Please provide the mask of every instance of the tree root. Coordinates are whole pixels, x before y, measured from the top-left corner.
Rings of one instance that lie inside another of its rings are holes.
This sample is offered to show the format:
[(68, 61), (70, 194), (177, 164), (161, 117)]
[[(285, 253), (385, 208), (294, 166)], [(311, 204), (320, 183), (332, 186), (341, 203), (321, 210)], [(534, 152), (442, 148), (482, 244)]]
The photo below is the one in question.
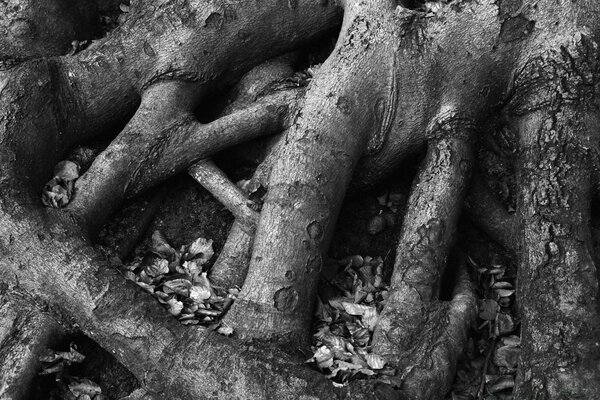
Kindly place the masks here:
[[(445, 268), (449, 249), (453, 242), (458, 215), (470, 173), (472, 156), (470, 146), (463, 138), (444, 138), (430, 141), (426, 158), (411, 193), (397, 252), (396, 263), (392, 277), (390, 293), (373, 336), (373, 350), (401, 369), (407, 369), (402, 375), (402, 389), (410, 394), (411, 398), (433, 398), (427, 387), (432, 388), (441, 396), (451, 385), (457, 354), (461, 351), (469, 323), (474, 315), (475, 303), (466, 272), (461, 273), (453, 300), (448, 305), (439, 301), (441, 278)], [(463, 127), (455, 127), (459, 133)]]
[(189, 168), (189, 172), (192, 177), (206, 189), (232, 213), (242, 230), (249, 235), (253, 235), (255, 230), (259, 214), (251, 208), (249, 206), (250, 201), (243, 191), (232, 182), (228, 178), (214, 163), (212, 160), (206, 159), (198, 162)]
[(5, 399), (24, 400), (31, 398), (34, 387), (33, 382), (40, 370), (41, 364), (39, 358), (46, 349), (62, 343), (66, 335), (66, 330), (60, 325), (55, 320), (50, 314), (43, 312), (28, 303), (23, 299), (5, 292), (0, 298), (0, 398)]
[[(187, 92), (194, 88), (182, 88), (180, 84), (171, 83), (156, 86), (149, 90), (138, 111), (125, 129), (105, 151), (98, 156), (90, 168), (76, 183), (74, 197), (66, 210), (93, 233), (97, 231), (106, 218), (126, 197), (130, 197), (188, 167), (196, 159), (203, 158), (231, 145), (259, 136), (279, 132), (285, 127), (287, 116), (294, 108), (297, 91), (282, 91), (266, 97), (244, 109), (202, 126), (192, 118), (185, 108), (174, 108), (173, 104), (180, 103), (182, 99), (175, 101), (174, 97), (182, 95), (181, 91)], [(171, 94), (165, 100), (164, 93)], [(194, 96), (188, 92), (188, 97)]]
[(597, 111), (588, 111), (586, 105), (576, 106), (567, 103), (561, 107), (537, 110), (517, 119), (516, 127), (524, 146), (519, 162), (518, 176), (520, 191), (517, 206), (524, 225), (518, 237), (522, 246), (519, 261), (518, 279), (519, 285), (517, 294), (521, 312), (521, 355), (517, 381), (516, 397), (533, 399), (596, 398), (600, 392), (600, 338), (598, 270), (595, 264), (589, 225), (592, 193), (591, 180), (591, 152), (585, 140), (589, 132), (597, 132), (600, 127)]

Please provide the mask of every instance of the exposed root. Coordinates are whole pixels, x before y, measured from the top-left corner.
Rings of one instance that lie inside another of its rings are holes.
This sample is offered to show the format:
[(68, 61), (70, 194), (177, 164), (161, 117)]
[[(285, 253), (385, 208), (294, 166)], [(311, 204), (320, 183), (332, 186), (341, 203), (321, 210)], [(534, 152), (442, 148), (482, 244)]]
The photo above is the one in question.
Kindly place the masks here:
[(600, 342), (598, 270), (595, 264), (589, 224), (592, 192), (591, 183), (591, 149), (586, 140), (591, 132), (598, 133), (600, 125), (596, 110), (590, 111), (584, 106), (563, 105), (556, 108), (537, 110), (517, 119), (517, 129), (524, 147), (521, 153), (518, 172), (519, 188), (518, 209), (524, 225), (518, 238), (522, 246), (519, 262), (517, 299), (521, 309), (521, 355), (515, 397), (520, 398), (545, 399), (580, 398), (596, 398), (600, 392)]
[(243, 225), (237, 221), (234, 221), (224, 245), (219, 256), (209, 272), (209, 277), (211, 281), (220, 286), (225, 287), (242, 287), (247, 273), (252, 251), (252, 247), (254, 240), (254, 236), (247, 233), (244, 229)]
[(391, 379), (391, 382), (399, 386), (403, 394), (410, 399), (442, 399), (452, 384), (456, 367), (457, 359), (463, 349), (468, 337), (468, 329), (475, 317), (476, 307), (476, 297), (467, 272), (463, 265), (459, 271), (453, 297), (450, 302), (440, 303), (436, 306), (429, 308), (430, 316), (423, 326), (420, 337), (409, 343), (410, 349), (409, 353), (404, 353), (405, 358), (400, 361), (398, 365), (403, 372), (397, 377)]
[(5, 293), (0, 296), (0, 398), (4, 399), (25, 400), (31, 398), (34, 387), (33, 382), (39, 372), (41, 364), (39, 358), (46, 348), (62, 342), (66, 333), (64, 329), (49, 315), (28, 304), (23, 300)]
[(228, 178), (214, 163), (212, 160), (206, 159), (198, 162), (189, 168), (189, 174), (205, 188), (231, 212), (242, 229), (249, 235), (253, 235), (255, 230), (259, 214), (250, 207), (251, 202), (242, 190), (232, 182)]
[[(436, 390), (449, 388), (453, 371), (453, 363), (466, 335), (467, 317), (473, 313), (474, 298), (468, 289), (468, 280), (462, 274), (456, 290), (458, 294), (449, 307), (438, 301), (441, 279), (446, 264), (448, 252), (453, 240), (460, 208), (470, 173), (472, 155), (470, 146), (464, 139), (449, 138), (431, 140), (425, 161), (412, 190), (399, 244), (390, 292), (373, 338), (374, 352), (382, 355), (401, 368), (408, 368), (404, 375), (409, 376), (413, 369), (436, 367)], [(418, 364), (440, 343), (450, 343), (439, 348), (440, 355), (429, 359), (435, 361), (425, 365)], [(415, 398), (430, 398), (425, 395)]]
[[(90, 168), (77, 182), (73, 200), (66, 209), (92, 232), (96, 231), (107, 217), (126, 197), (130, 197), (188, 167), (197, 159), (203, 158), (231, 145), (256, 137), (281, 131), (285, 127), (287, 114), (294, 108), (297, 92), (293, 90), (279, 92), (264, 98), (244, 109), (203, 126), (190, 116), (195, 89), (172, 82), (154, 86), (147, 91), (139, 109), (125, 129), (95, 161)], [(188, 102), (182, 100), (187, 94)]]

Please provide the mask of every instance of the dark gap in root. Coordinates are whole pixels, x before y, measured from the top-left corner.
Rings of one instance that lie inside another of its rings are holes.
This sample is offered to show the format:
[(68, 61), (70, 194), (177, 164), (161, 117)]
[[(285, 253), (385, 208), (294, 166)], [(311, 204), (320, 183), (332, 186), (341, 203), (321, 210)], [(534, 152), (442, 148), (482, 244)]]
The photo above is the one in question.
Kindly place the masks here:
[(38, 375), (32, 385), (31, 400), (60, 400), (65, 398), (60, 386), (61, 384), (67, 384), (71, 378), (86, 378), (99, 385), (107, 399), (118, 399), (126, 396), (140, 386), (136, 378), (130, 373), (128, 369), (118, 362), (114, 357), (95, 342), (83, 334), (79, 333), (66, 338), (60, 343), (53, 344), (48, 350), (55, 351), (68, 351), (73, 344), (77, 351), (86, 357), (81, 363), (74, 363), (65, 368), (64, 372), (58, 374)]
[(76, 367), (74, 373), (87, 377), (101, 386), (105, 394), (111, 399), (117, 399), (126, 396), (140, 386), (137, 380), (126, 367), (117, 361), (115, 357), (85, 335), (81, 334), (72, 340), (77, 346), (79, 352), (87, 356), (83, 363)]
[[(172, 178), (166, 184), (168, 188), (165, 197), (140, 242), (136, 244), (135, 249), (130, 256), (140, 255), (148, 247), (152, 233), (156, 230), (161, 231), (174, 247), (178, 248), (182, 245), (186, 244), (201, 236), (214, 241), (215, 255), (210, 264), (217, 258), (227, 237), (227, 233), (233, 221), (231, 214), (207, 191), (196, 182), (185, 172)], [(142, 216), (147, 205), (160, 189), (154, 188), (128, 201), (110, 217), (98, 237), (98, 243), (109, 248), (114, 254), (118, 252), (123, 241), (135, 234), (136, 221)]]
[(446, 267), (440, 279), (439, 300), (444, 301), (448, 301), (452, 300), (454, 288), (455, 288), (458, 275), (458, 269), (463, 262), (464, 257), (458, 250), (457, 248), (453, 246), (449, 253)]
[[(75, 7), (80, 7), (80, 10), (75, 10), (75, 22), (74, 27), (75, 31), (75, 35), (69, 55), (74, 54), (94, 45), (103, 39), (119, 26), (123, 24), (127, 17), (130, 0), (97, 0), (94, 2), (75, 2)], [(88, 14), (92, 9), (94, 13), (89, 19), (80, 17)], [(71, 3), (67, 6), (71, 7)]]
[[(298, 46), (294, 51), (294, 61), (292, 64), (294, 71), (299, 74), (304, 72), (308, 69), (324, 62), (334, 49), (340, 29), (340, 25), (331, 29), (317, 42), (308, 43), (302, 46)], [(219, 81), (209, 90), (210, 94), (203, 99), (195, 111), (195, 115), (199, 122), (204, 123), (208, 123), (218, 118), (229, 104), (231, 100), (236, 98), (236, 93), (234, 93), (235, 85), (239, 82), (225, 82)], [(235, 147), (245, 148), (246, 144), (242, 144)], [(254, 141), (261, 143), (265, 140), (258, 139)], [(292, 79), (289, 84), (293, 84)]]
[[(38, 370), (38, 374), (33, 380), (28, 390), (27, 398), (31, 400), (47, 400), (49, 399), (48, 395), (56, 385), (55, 377), (52, 375), (40, 375)], [(57, 349), (68, 349), (71, 338), (67, 336), (62, 336), (59, 338), (53, 338), (47, 345)]]
[(424, 6), (426, 1), (422, 0), (397, 0), (397, 4), (398, 4), (405, 8), (412, 10), (421, 10)]

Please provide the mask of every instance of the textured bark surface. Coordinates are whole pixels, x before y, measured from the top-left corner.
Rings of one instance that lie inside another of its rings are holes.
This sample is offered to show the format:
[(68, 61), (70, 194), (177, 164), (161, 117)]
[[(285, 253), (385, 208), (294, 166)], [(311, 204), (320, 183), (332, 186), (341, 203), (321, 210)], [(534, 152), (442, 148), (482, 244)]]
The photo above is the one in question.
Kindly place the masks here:
[[(598, 274), (590, 230), (592, 188), (598, 181), (598, 45), (600, 37), (600, 5), (594, 0), (458, 0), (425, 4), (384, 0), (303, 0), (223, 1), (185, 0), (134, 2), (107, 36), (67, 55), (73, 41), (93, 37), (99, 6), (66, 5), (60, 0), (44, 2), (14, 1), (0, 2), (0, 208), (0, 397), (27, 398), (22, 388), (32, 379), (39, 351), (74, 326), (111, 353), (134, 374), (147, 394), (156, 398), (307, 399), (440, 399), (448, 391), (476, 306), (468, 271), (462, 266), (453, 274), (444, 274), (462, 209), (498, 242), (518, 255), (518, 292), (522, 346), (516, 396), (525, 399), (597, 398), (600, 394), (600, 317), (598, 307)], [(369, 187), (427, 148), (427, 155), (414, 182), (399, 239), (391, 291), (371, 345), (400, 372), (386, 383), (359, 380), (344, 388), (335, 387), (321, 374), (303, 365), (306, 356), (296, 350), (309, 343), (318, 281), (347, 188)], [(225, 285), (243, 285), (241, 294), (224, 319), (236, 332), (229, 339), (204, 328), (182, 326), (141, 289), (123, 280), (112, 259), (93, 244), (94, 235), (122, 202), (191, 167), (191, 173), (237, 217), (211, 276)], [(483, 128), (489, 118), (503, 117), (512, 135), (518, 179), (518, 211), (510, 216), (481, 183), (469, 184), (474, 149), (488, 133)], [(73, 147), (96, 139), (113, 140), (75, 184), (75, 195), (67, 208), (51, 211), (40, 206), (39, 194), (57, 162)], [(253, 143), (253, 157), (262, 162), (251, 178), (252, 191), (260, 185), (267, 191), (260, 212), (248, 208), (247, 193), (236, 186), (216, 165), (201, 161), (241, 142), (279, 133), (279, 139)], [(292, 74), (305, 45), (341, 26), (335, 47), (322, 65), (313, 68), (307, 88), (291, 88), (281, 83)], [(249, 72), (226, 99), (233, 102), (211, 121), (204, 120), (221, 92), (263, 61), (294, 50)], [(440, 286), (450, 286), (451, 299), (440, 299)]]

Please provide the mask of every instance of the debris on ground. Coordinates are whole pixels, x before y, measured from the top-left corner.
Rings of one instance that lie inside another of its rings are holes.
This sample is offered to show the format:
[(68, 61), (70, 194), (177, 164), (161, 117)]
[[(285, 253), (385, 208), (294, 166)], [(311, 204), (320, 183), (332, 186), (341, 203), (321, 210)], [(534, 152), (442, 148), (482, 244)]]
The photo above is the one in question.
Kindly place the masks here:
[(49, 399), (76, 400), (106, 400), (109, 398), (103, 394), (101, 387), (90, 379), (71, 375), (68, 370), (69, 366), (83, 362), (85, 356), (78, 352), (75, 345), (71, 344), (69, 351), (57, 351), (49, 349), (43, 354), (39, 358), (42, 365), (42, 369), (39, 375), (55, 375), (56, 387), (50, 392)]
[(464, 358), (459, 364), (453, 389), (447, 399), (456, 400), (509, 400), (513, 399), (512, 391), (514, 387), (516, 371), (520, 352), (520, 339), (518, 335), (518, 320), (514, 315), (514, 309), (512, 301), (515, 291), (514, 286), (514, 277), (507, 276), (507, 269), (505, 265), (494, 264), (483, 267), (478, 265), (472, 258), (467, 256), (467, 260), (472, 268), (476, 270), (479, 277), (479, 290), (480, 294), (477, 326), (472, 330)]
[(240, 288), (224, 288), (211, 284), (207, 276), (207, 264), (214, 255), (212, 240), (199, 237), (190, 244), (182, 246), (178, 250), (172, 247), (159, 231), (155, 231), (152, 236), (152, 243), (148, 252), (143, 256), (138, 256), (130, 263), (123, 267), (126, 278), (134, 282), (152, 295), (175, 317), (184, 325), (200, 325), (209, 327), (226, 336), (232, 335), (233, 331), (231, 327), (221, 324), (219, 320), (231, 306), (239, 294)]
[(320, 370), (337, 385), (344, 385), (353, 379), (395, 375), (396, 370), (388, 366), (382, 356), (372, 353), (370, 347), (373, 331), (388, 294), (389, 287), (383, 283), (383, 261), (381, 257), (374, 258), (356, 255), (339, 260), (342, 270), (329, 280), (325, 277), (319, 294), (315, 318), (313, 356), (306, 360)]

